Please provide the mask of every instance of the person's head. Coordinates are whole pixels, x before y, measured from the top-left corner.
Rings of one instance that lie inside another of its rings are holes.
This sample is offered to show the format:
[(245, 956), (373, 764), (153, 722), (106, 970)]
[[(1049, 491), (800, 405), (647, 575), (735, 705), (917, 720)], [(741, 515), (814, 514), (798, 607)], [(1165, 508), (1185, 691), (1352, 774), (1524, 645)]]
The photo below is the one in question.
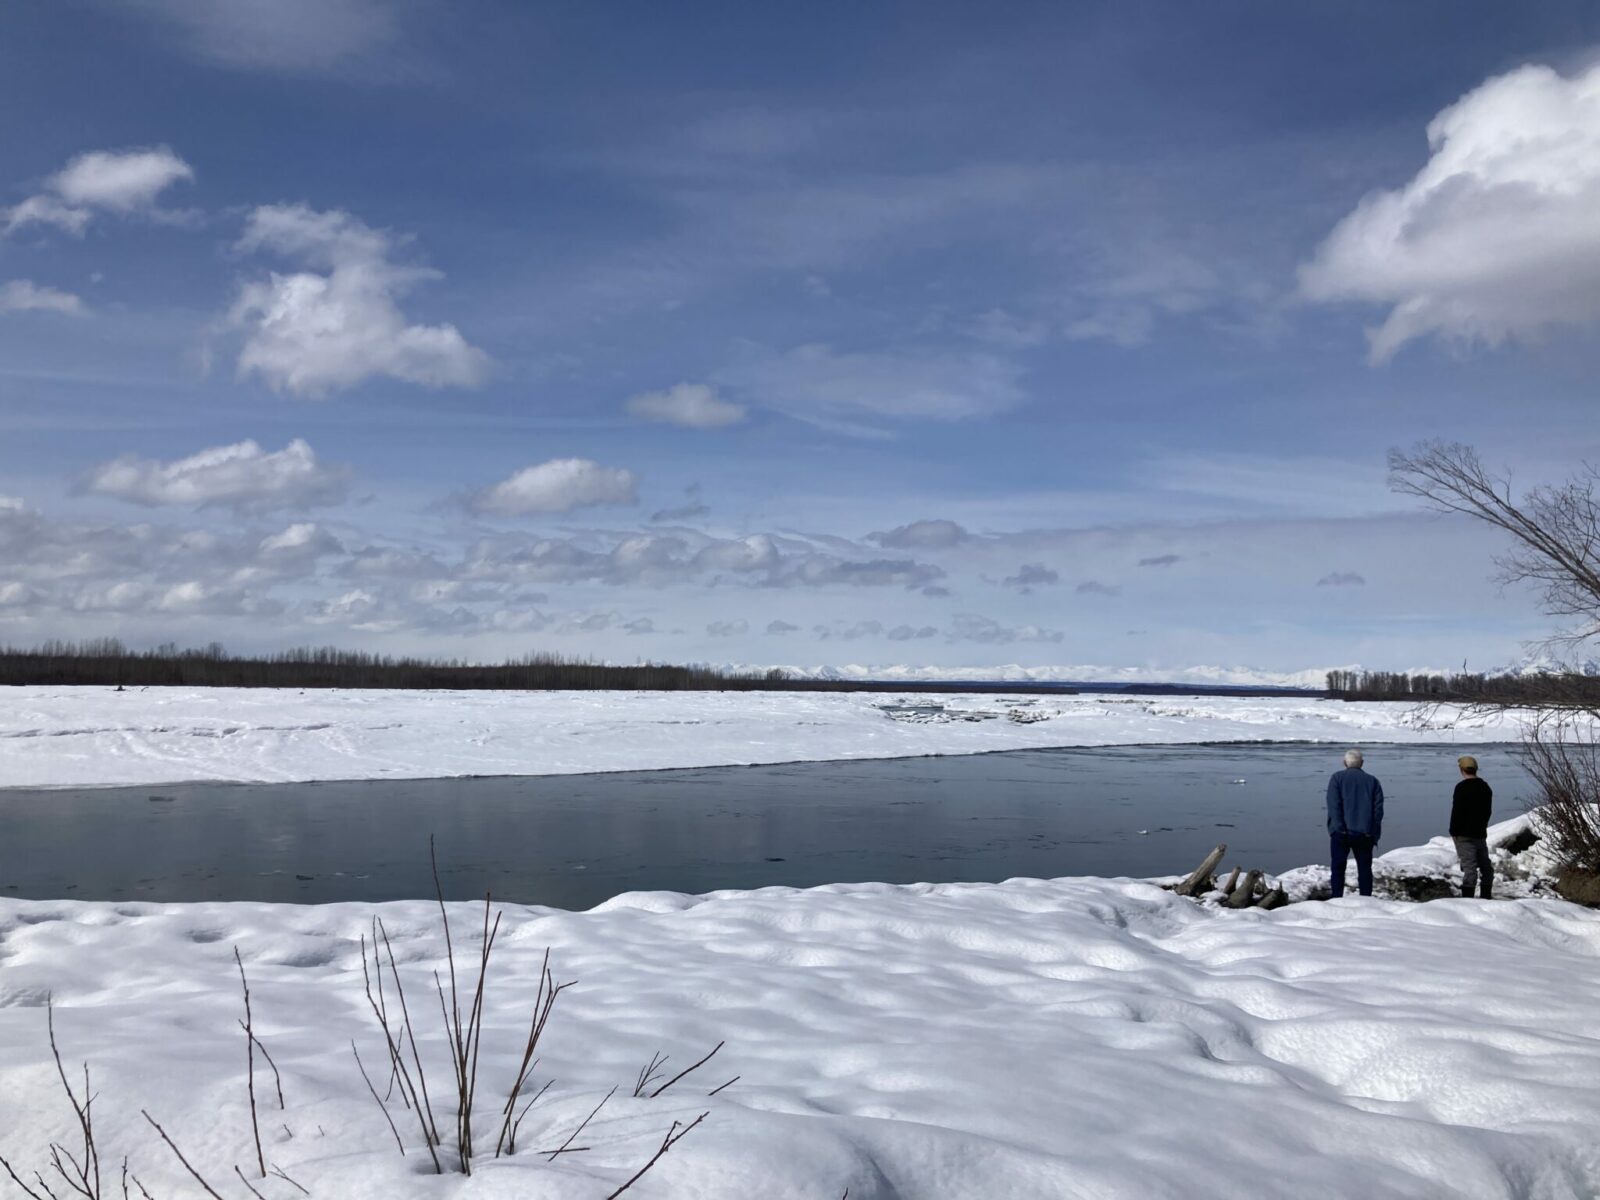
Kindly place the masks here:
[(1458, 766), (1463, 776), (1470, 777), (1476, 776), (1478, 772), (1478, 765), (1476, 759), (1471, 756), (1464, 755), (1458, 758)]
[(1343, 761), (1346, 768), (1358, 768), (1362, 767), (1364, 760), (1361, 750), (1353, 748), (1346, 751), (1343, 757)]

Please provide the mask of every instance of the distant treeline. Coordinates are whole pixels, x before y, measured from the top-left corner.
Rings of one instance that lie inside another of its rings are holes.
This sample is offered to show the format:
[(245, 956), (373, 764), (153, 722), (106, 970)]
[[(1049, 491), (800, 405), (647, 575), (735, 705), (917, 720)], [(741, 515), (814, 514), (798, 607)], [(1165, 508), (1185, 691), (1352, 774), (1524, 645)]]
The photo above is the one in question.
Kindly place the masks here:
[(1452, 674), (1415, 674), (1394, 672), (1334, 670), (1327, 673), (1328, 693), (1335, 698), (1350, 700), (1399, 700), (1455, 702), (1470, 704), (1512, 705), (1538, 707), (1559, 704), (1600, 702), (1600, 677), (1575, 674), (1537, 673), (1524, 675)]
[[(130, 650), (115, 638), (79, 642), (50, 641), (32, 649), (0, 648), (0, 685), (64, 685), (386, 689), (711, 691), (716, 690), (872, 691), (923, 693), (961, 691), (961, 685), (796, 679), (781, 669), (735, 673), (703, 665), (612, 665), (542, 653), (488, 665), (457, 660), (389, 656), (324, 647), (303, 647), (265, 655), (231, 655), (217, 642), (200, 649), (182, 649), (170, 643), (146, 651)], [(1007, 691), (1062, 694), (1067, 688), (1021, 685)]]

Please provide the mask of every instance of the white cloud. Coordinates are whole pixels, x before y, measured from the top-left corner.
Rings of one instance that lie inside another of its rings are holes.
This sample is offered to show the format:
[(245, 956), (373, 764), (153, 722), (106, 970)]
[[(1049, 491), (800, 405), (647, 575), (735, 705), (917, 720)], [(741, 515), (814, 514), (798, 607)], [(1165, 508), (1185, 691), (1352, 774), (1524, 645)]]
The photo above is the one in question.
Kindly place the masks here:
[(1065, 635), (1059, 631), (1044, 629), (1030, 624), (1017, 627), (1004, 626), (992, 618), (976, 614), (962, 613), (953, 617), (948, 636), (951, 641), (970, 641), (987, 644), (1008, 644), (1016, 642), (1049, 643), (1061, 643)]
[(1346, 572), (1333, 572), (1324, 576), (1317, 581), (1317, 587), (1334, 587), (1365, 586), (1366, 580), (1362, 575), (1356, 572), (1344, 571)]
[(50, 181), (53, 190), (68, 205), (101, 208), (124, 213), (151, 207), (161, 192), (176, 183), (194, 179), (193, 168), (168, 147), (159, 147), (121, 151), (94, 151), (78, 155)]
[(749, 628), (747, 620), (737, 619), (713, 621), (706, 626), (706, 633), (714, 637), (724, 637), (741, 636), (747, 633)]
[(1526, 66), (1487, 81), (1438, 114), (1427, 128), (1431, 159), (1405, 187), (1371, 193), (1337, 225), (1300, 274), (1301, 292), (1312, 301), (1356, 300), (1391, 306), (1385, 321), (1370, 334), (1372, 359), (1383, 362), (1409, 341), (1429, 335), (1492, 345), (1532, 337), (1561, 325), (1585, 325), (1600, 320), (1600, 65), (1568, 78), (1545, 66)]
[(76, 236), (82, 235), (92, 215), (89, 209), (70, 207), (52, 195), (40, 194), (28, 198), (5, 211), (4, 233), (9, 234), (22, 227), (31, 224), (52, 225)]
[(722, 427), (742, 422), (746, 416), (746, 407), (720, 398), (714, 389), (704, 384), (680, 383), (666, 390), (638, 394), (627, 400), (625, 407), (629, 413), (641, 419), (699, 429)]
[(0, 285), (0, 313), (31, 311), (42, 311), (74, 316), (83, 315), (88, 311), (79, 296), (36, 284), (27, 280), (12, 280)]
[(1078, 584), (1075, 589), (1076, 594), (1085, 595), (1115, 596), (1120, 594), (1120, 588), (1113, 585), (1108, 585), (1096, 580), (1091, 579)]
[(603, 466), (589, 459), (567, 458), (552, 460), (522, 469), (506, 480), (472, 496), (468, 505), (476, 511), (509, 515), (567, 512), (581, 507), (633, 504), (637, 502), (637, 476), (629, 470)]
[(300, 73), (330, 71), (396, 40), (395, 9), (379, 0), (132, 0), (136, 8), (164, 20), (180, 32), (188, 49), (201, 57), (232, 67)]
[(1004, 587), (1017, 588), (1025, 594), (1031, 591), (1035, 586), (1053, 585), (1059, 582), (1059, 573), (1053, 569), (1038, 563), (1026, 563), (1020, 566), (1016, 574), (1007, 577), (1001, 582)]
[(1025, 396), (1018, 383), (1019, 369), (1007, 361), (985, 353), (964, 354), (933, 348), (841, 353), (824, 344), (809, 344), (781, 354), (751, 360), (717, 372), (717, 380), (746, 392), (756, 401), (798, 417), (824, 424), (850, 414), (896, 419), (960, 420), (991, 415), (1018, 405)]
[(83, 490), (151, 506), (174, 504), (202, 506), (219, 505), (257, 511), (279, 508), (302, 508), (339, 502), (345, 497), (347, 470), (320, 465), (311, 446), (297, 438), (280, 451), (268, 452), (253, 440), (206, 449), (188, 457), (167, 463), (128, 455), (93, 468), (82, 484)]
[(959, 523), (941, 518), (917, 521), (886, 532), (879, 532), (869, 535), (869, 540), (887, 548), (910, 549), (938, 549), (956, 546), (968, 540), (971, 535)]
[(317, 211), (302, 205), (274, 205), (255, 209), (237, 248), (244, 252), (270, 251), (316, 268), (245, 283), (228, 316), (229, 324), (246, 332), (237, 367), (239, 375), (259, 374), (273, 389), (313, 397), (348, 388), (381, 375), (430, 387), (473, 386), (481, 382), (490, 366), (487, 354), (468, 343), (454, 326), (410, 324), (396, 302), (419, 282), (438, 277), (438, 271), (392, 263), (393, 239), (344, 211)]
[(29, 224), (49, 224), (81, 236), (96, 209), (121, 214), (156, 213), (155, 201), (171, 185), (194, 179), (194, 170), (168, 146), (116, 151), (93, 151), (78, 155), (46, 182), (46, 190), (24, 201), (6, 212), (5, 233)]

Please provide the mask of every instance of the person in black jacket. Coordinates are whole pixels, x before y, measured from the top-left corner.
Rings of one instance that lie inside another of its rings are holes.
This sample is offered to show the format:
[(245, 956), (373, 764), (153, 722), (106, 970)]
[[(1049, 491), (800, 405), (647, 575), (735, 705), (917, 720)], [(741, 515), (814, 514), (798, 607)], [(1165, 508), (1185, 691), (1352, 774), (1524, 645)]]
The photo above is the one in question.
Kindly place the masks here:
[(1488, 899), (1492, 896), (1493, 873), (1487, 842), (1487, 828), (1492, 808), (1492, 788), (1478, 776), (1478, 764), (1472, 756), (1462, 756), (1457, 760), (1462, 778), (1454, 789), (1449, 832), (1454, 841), (1463, 874), (1462, 895), (1471, 898), (1476, 887), (1481, 898)]

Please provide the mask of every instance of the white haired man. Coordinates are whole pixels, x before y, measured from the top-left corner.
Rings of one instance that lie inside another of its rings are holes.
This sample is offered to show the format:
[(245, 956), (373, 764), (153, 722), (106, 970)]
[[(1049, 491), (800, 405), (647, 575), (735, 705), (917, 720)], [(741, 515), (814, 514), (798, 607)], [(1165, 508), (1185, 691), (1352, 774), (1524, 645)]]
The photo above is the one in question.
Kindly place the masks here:
[(1344, 894), (1347, 864), (1352, 853), (1356, 858), (1359, 891), (1362, 896), (1371, 896), (1373, 889), (1372, 860), (1373, 851), (1381, 835), (1384, 797), (1380, 781), (1363, 770), (1364, 757), (1360, 749), (1349, 749), (1343, 759), (1345, 769), (1335, 772), (1330, 778), (1327, 789), (1328, 828), (1331, 845), (1331, 896), (1336, 899)]

